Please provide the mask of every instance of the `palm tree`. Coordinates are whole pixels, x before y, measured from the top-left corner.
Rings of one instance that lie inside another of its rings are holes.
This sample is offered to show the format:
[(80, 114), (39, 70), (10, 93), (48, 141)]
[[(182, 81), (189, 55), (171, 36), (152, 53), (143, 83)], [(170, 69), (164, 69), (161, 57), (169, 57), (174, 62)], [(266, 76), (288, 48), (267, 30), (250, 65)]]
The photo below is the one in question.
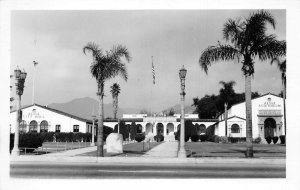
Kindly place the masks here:
[[(283, 89), (283, 96), (284, 112), (284, 120), (285, 136), (286, 139), (286, 106), (285, 102), (286, 98), (286, 59), (282, 61), (277, 57), (271, 60), (271, 64), (273, 64), (275, 61), (277, 64), (278, 68), (281, 72), (282, 85)], [(286, 144), (286, 141), (285, 142)]]
[(97, 145), (97, 156), (104, 157), (103, 150), (103, 122), (104, 114), (103, 106), (104, 86), (106, 81), (119, 75), (126, 81), (128, 77), (126, 66), (124, 62), (120, 58), (124, 57), (128, 63), (131, 59), (129, 52), (125, 46), (119, 45), (115, 46), (109, 51), (104, 54), (101, 49), (99, 49), (98, 45), (92, 42), (90, 42), (83, 48), (83, 52), (85, 55), (87, 51), (91, 52), (93, 57), (93, 61), (90, 67), (90, 71), (92, 75), (96, 79), (97, 83), (97, 93), (99, 100), (99, 115), (98, 122)]
[(223, 32), (223, 37), (229, 43), (224, 45), (219, 42), (217, 46), (210, 46), (203, 51), (199, 60), (200, 67), (207, 73), (209, 67), (212, 63), (220, 60), (225, 61), (235, 60), (242, 63), (242, 71), (245, 77), (245, 90), (246, 112), (246, 157), (253, 157), (252, 130), (252, 118), (251, 95), (251, 77), (254, 73), (254, 61), (256, 57), (261, 61), (274, 58), (285, 54), (286, 49), (286, 45), (285, 41), (277, 41), (275, 35), (266, 34), (267, 24), (270, 24), (275, 30), (275, 21), (272, 15), (266, 11), (262, 10), (251, 14), (248, 18), (244, 19), (240, 18), (236, 20), (229, 19), (224, 25)]
[(120, 88), (119, 84), (115, 83), (111, 86), (111, 91), (110, 91), (112, 94), (113, 102), (113, 106), (114, 110), (113, 111), (114, 115), (114, 119), (116, 119), (116, 117), (118, 109), (118, 96), (120, 92)]
[(220, 81), (219, 84), (221, 84), (223, 86), (220, 90), (219, 92), (221, 101), (222, 102), (221, 107), (225, 106), (224, 107), (223, 111), (225, 109), (224, 117), (225, 121), (225, 135), (227, 138), (227, 119), (228, 113), (227, 111), (230, 106), (231, 106), (232, 100), (235, 94), (233, 87), (236, 83), (235, 81), (223, 82), (225, 81)]

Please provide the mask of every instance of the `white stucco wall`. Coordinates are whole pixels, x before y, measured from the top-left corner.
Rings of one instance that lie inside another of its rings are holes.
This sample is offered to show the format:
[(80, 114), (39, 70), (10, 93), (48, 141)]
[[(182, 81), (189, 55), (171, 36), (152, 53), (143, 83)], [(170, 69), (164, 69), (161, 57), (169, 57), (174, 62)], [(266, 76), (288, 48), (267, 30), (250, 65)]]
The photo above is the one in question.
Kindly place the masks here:
[[(87, 129), (87, 127), (86, 122), (57, 113), (43, 108), (39, 106), (33, 105), (22, 110), (23, 112), (22, 116), (23, 114), (22, 120), (25, 120), (27, 125), (27, 133), (29, 130), (29, 125), (32, 120), (33, 120), (37, 121), (38, 125), (38, 133), (40, 130), (40, 123), (45, 119), (48, 123), (48, 131), (50, 132), (54, 132), (55, 130), (55, 126), (57, 125), (61, 125), (61, 131), (59, 132), (73, 132), (73, 125), (79, 125), (79, 132), (85, 133)], [(16, 112), (11, 112), (10, 117), (11, 133), (15, 131), (16, 117)], [(34, 114), (33, 109), (36, 109), (35, 113)]]

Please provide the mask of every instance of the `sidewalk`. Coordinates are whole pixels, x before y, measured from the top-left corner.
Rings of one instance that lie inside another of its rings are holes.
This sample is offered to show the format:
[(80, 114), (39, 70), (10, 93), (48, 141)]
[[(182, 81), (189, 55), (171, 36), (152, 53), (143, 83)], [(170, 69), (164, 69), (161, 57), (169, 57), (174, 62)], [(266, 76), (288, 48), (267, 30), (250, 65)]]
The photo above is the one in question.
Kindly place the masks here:
[(152, 149), (144, 154), (142, 157), (154, 157), (171, 158), (177, 158), (178, 146), (178, 141), (174, 141), (172, 142), (164, 142), (157, 146)]

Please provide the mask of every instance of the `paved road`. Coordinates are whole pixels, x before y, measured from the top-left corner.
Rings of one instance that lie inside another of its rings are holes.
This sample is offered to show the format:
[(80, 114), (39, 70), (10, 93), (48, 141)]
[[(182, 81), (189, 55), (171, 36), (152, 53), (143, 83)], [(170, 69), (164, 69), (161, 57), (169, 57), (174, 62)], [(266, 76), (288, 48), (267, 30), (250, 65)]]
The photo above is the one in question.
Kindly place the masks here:
[(37, 163), (29, 162), (16, 162), (11, 164), (10, 169), (11, 167), (10, 175), (14, 178), (35, 178), (39, 179), (52, 178), (73, 179), (71, 178), (92, 179), (96, 178), (109, 179), (121, 178), (124, 179), (157, 178), (286, 178), (286, 172), (285, 165), (281, 164), (263, 164), (227, 163), (223, 163), (213, 164), (209, 163), (197, 164), (141, 164), (120, 164), (116, 163), (112, 164), (90, 163), (51, 163), (41, 162)]

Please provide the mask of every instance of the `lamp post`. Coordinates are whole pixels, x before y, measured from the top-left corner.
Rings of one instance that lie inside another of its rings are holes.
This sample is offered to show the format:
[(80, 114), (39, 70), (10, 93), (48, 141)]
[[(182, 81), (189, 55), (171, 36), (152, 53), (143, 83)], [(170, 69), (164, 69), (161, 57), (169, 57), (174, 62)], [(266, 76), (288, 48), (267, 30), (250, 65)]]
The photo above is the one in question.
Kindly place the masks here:
[(181, 85), (181, 94), (180, 92), (181, 98), (181, 119), (180, 136), (180, 145), (178, 153), (178, 157), (181, 158), (185, 158), (186, 156), (186, 152), (184, 147), (185, 141), (185, 133), (184, 116), (185, 118), (184, 108), (185, 92), (185, 79), (187, 71), (183, 65), (182, 69), (179, 70), (179, 74)]
[(94, 133), (95, 125), (95, 119), (96, 117), (93, 113), (92, 117), (93, 119), (92, 132), (92, 139), (91, 146), (95, 146), (94, 140), (95, 132)]
[(19, 125), (22, 120), (21, 103), (21, 95), (23, 94), (24, 86), (25, 81), (27, 74), (26, 72), (23, 72), (19, 69), (15, 69), (17, 70), (14, 70), (16, 82), (15, 84), (16, 86), (16, 92), (18, 99), (17, 109), (16, 120), (15, 131), (14, 142), (14, 146), (11, 155), (14, 156), (18, 156), (20, 155), (19, 144)]

